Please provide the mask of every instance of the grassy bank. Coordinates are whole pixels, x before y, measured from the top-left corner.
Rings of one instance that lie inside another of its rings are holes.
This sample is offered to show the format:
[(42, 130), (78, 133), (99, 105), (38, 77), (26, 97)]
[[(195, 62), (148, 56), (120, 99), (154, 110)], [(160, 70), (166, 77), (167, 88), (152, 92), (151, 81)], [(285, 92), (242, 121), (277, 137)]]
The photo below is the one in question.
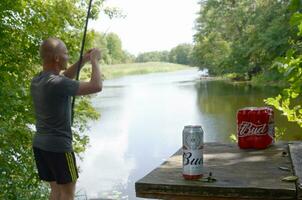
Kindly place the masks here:
[[(101, 70), (105, 77), (105, 79), (110, 79), (128, 75), (145, 74), (149, 73), (164, 72), (169, 72), (173, 71), (189, 69), (191, 68), (190, 66), (171, 63), (159, 62), (149, 62), (145, 63), (129, 63), (125, 64), (107, 65), (101, 65)], [(81, 79), (86, 79), (86, 78), (90, 77), (90, 73), (91, 67), (86, 67), (85, 65), (85, 67), (81, 72)]]
[(267, 72), (263, 73), (260, 73), (256, 75), (252, 76), (251, 80), (248, 80), (248, 79), (247, 75), (245, 75), (234, 73), (230, 73), (222, 75), (221, 76), (222, 79), (232, 81), (230, 82), (239, 83), (248, 83), (254, 86), (268, 86), (281, 87), (285, 87), (288, 85), (287, 84), (284, 79), (284, 77), (279, 74)]

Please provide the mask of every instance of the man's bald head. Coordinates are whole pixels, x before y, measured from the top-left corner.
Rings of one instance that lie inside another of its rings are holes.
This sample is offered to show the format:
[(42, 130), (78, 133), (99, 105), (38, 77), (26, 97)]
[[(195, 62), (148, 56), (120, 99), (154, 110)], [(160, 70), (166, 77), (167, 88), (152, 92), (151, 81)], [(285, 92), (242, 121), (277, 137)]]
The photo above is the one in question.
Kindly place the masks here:
[(67, 48), (64, 43), (64, 42), (59, 39), (55, 38), (49, 38), (45, 40), (44, 40), (41, 45), (40, 48), (40, 55), (44, 63), (45, 62), (53, 61), (54, 58)]
[(43, 61), (43, 68), (46, 69), (53, 69), (58, 71), (66, 69), (68, 60), (68, 52), (66, 46), (62, 40), (55, 38), (49, 38), (45, 40), (41, 43), (40, 50), (40, 54)]

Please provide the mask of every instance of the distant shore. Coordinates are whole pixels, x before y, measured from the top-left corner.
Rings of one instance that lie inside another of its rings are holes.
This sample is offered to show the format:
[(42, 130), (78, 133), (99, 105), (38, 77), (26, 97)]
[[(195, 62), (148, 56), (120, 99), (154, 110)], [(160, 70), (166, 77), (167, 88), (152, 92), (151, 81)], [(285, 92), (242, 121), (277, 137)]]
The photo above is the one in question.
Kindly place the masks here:
[[(160, 62), (147, 62), (145, 63), (129, 63), (125, 64), (105, 65), (101, 65), (101, 70), (103, 74), (105, 79), (111, 79), (120, 77), (128, 75), (134, 75), (151, 73), (162, 72), (170, 72), (174, 71), (190, 69), (192, 68), (191, 66), (172, 63)], [(90, 72), (90, 67), (85, 67), (81, 72), (81, 79), (86, 79), (91, 76), (89, 76)]]

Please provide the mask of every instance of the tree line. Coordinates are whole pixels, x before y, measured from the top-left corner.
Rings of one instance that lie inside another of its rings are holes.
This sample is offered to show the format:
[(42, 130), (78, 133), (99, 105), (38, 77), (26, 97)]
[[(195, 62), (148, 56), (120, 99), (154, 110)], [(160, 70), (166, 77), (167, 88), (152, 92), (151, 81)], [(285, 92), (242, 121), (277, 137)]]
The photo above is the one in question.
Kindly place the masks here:
[(194, 36), (194, 45), (192, 53), (192, 63), (202, 68), (208, 68), (210, 75), (224, 75), (230, 73), (235, 74), (235, 80), (251, 80), (262, 84), (273, 83), (282, 83), (284, 88), (278, 96), (266, 99), (265, 102), (282, 111), (289, 121), (295, 122), (302, 128), (302, 107), (301, 103), (302, 83), (301, 75), (302, 71), (302, 45), (301, 41), (302, 33), (302, 2), (298, 0), (252, 0), (199, 0), (200, 8), (196, 22), (196, 33)]
[(208, 68), (210, 73), (214, 75), (219, 75), (229, 73), (236, 73), (242, 76), (249, 74), (249, 78), (259, 72), (268, 73), (274, 73), (270, 68), (273, 60), (277, 57), (284, 55), (289, 46), (288, 39), (294, 36), (293, 30), (289, 25), (289, 21), (291, 13), (288, 8), (289, 4), (289, 0), (233, 0), (209, 0), (199, 2), (200, 8), (196, 22), (196, 29), (197, 33), (194, 36), (194, 46), (193, 55), (195, 64), (201, 67)]
[(302, 76), (302, 41), (301, 43), (302, 35), (302, 2), (299, 0), (292, 0), (288, 8), (291, 13), (290, 21), (290, 25), (294, 33), (293, 37), (289, 38), (290, 47), (289, 47), (284, 55), (275, 59), (273, 63), (272, 68), (278, 70), (283, 76), (287, 84), (286, 86), (279, 95), (273, 98), (269, 98), (264, 101), (279, 110), (286, 116), (289, 121), (297, 123), (302, 128), (302, 107), (301, 103), (302, 83), (301, 74)]
[(142, 53), (137, 56), (135, 60), (135, 62), (156, 62), (154, 61), (163, 62), (167, 62), (181, 64), (188, 65), (192, 65), (192, 57), (193, 45), (184, 43), (185, 44), (180, 44), (173, 48), (169, 51), (155, 51)]
[(103, 64), (107, 64), (111, 65), (112, 64), (129, 63), (134, 62), (135, 58), (135, 56), (124, 50), (123, 50), (122, 46), (122, 42), (120, 38), (117, 34), (113, 33), (107, 33), (109, 34), (104, 33), (100, 33), (92, 30), (92, 31), (88, 32), (91, 37), (91, 43), (93, 43), (89, 46), (93, 46), (101, 49), (102, 54), (101, 63)]
[(104, 34), (106, 33), (100, 33), (93, 31), (89, 32), (92, 39), (92, 45), (102, 49), (102, 58), (101, 62), (104, 64), (112, 64), (131, 63), (135, 62), (139, 63), (146, 62), (167, 62), (188, 65), (192, 65), (192, 57), (193, 45), (184, 43), (185, 44), (180, 44), (173, 48), (169, 51), (154, 51), (141, 53), (136, 56), (122, 49), (122, 42), (118, 35), (114, 33)]

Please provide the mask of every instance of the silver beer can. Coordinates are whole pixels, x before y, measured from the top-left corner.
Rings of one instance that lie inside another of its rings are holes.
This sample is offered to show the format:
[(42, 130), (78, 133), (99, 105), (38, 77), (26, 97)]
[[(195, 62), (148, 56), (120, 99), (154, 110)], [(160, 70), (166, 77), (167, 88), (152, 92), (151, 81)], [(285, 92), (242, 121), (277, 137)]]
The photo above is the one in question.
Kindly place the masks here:
[(192, 180), (198, 179), (202, 177), (203, 173), (203, 141), (203, 137), (204, 133), (202, 127), (198, 125), (189, 125), (184, 127), (183, 132), (183, 176), (185, 179)]

